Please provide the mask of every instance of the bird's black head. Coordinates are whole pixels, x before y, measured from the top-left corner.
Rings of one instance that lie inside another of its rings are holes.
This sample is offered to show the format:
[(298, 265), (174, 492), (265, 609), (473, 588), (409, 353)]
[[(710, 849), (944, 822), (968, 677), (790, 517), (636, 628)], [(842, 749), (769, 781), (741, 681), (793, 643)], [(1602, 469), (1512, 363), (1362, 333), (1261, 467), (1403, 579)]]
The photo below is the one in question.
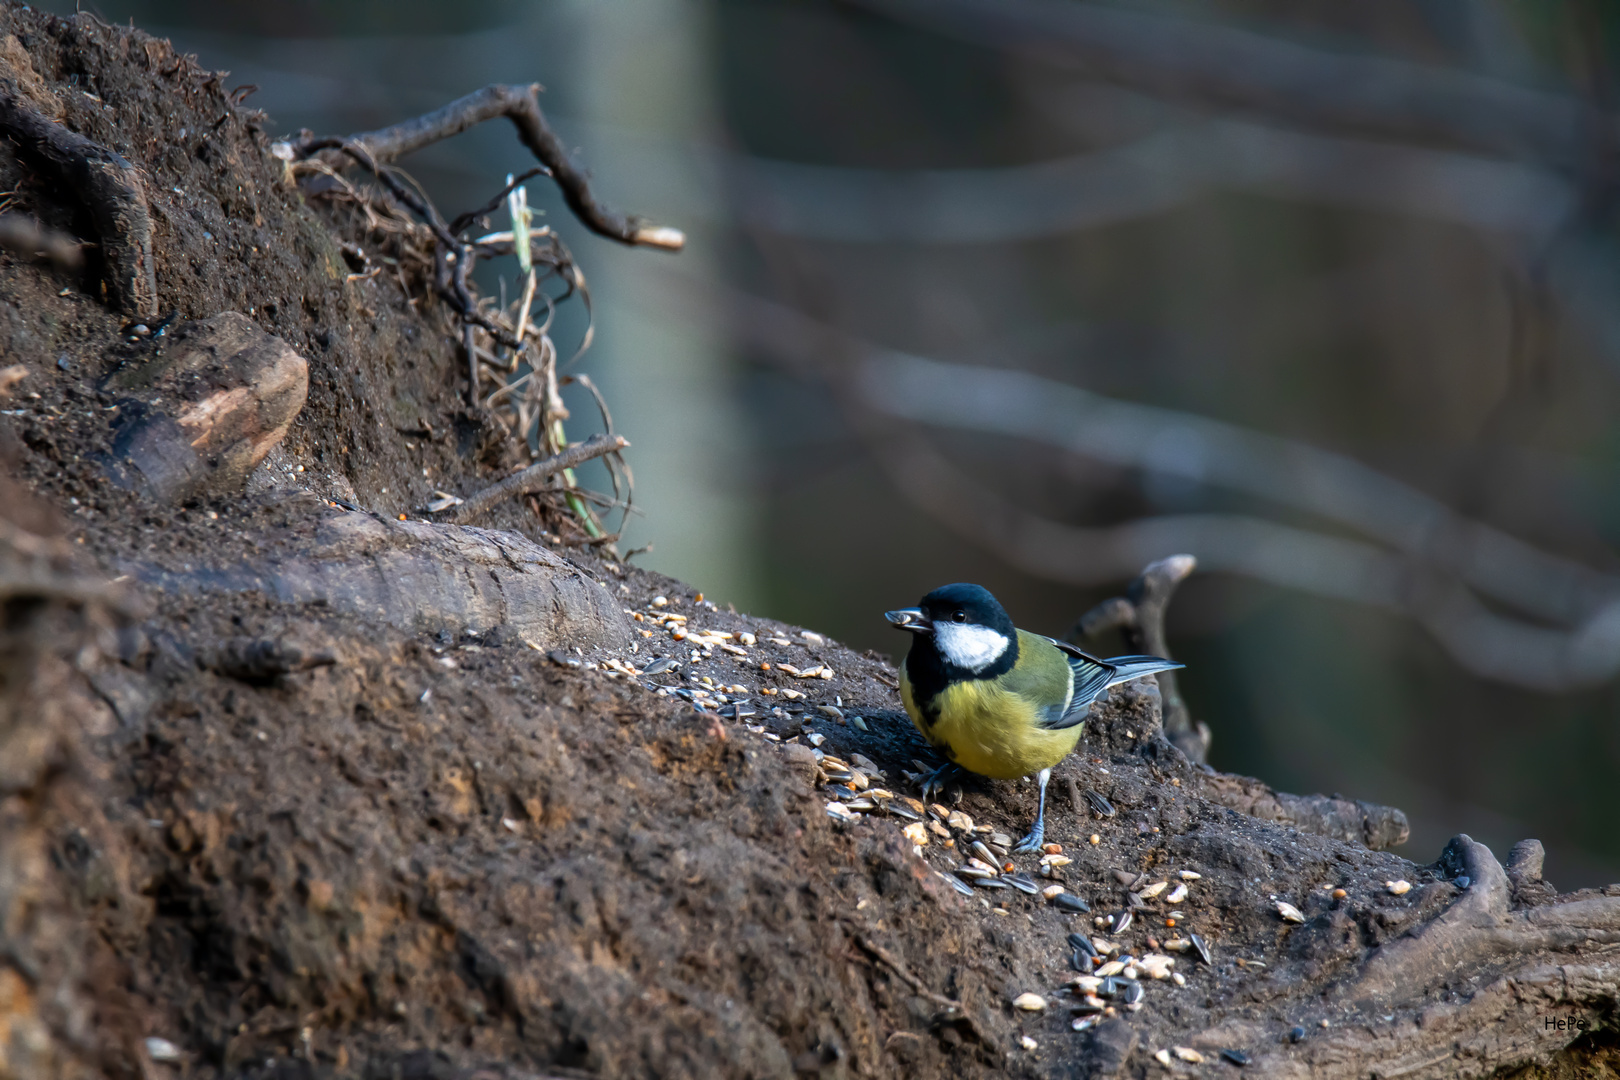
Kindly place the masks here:
[(931, 623), (950, 623), (985, 627), (1011, 638), (1015, 633), (1012, 621), (1000, 604), (989, 591), (978, 585), (969, 583), (955, 583), (938, 588), (923, 597), (919, 604), (920, 609)]
[(915, 682), (922, 673), (922, 666), (938, 667), (942, 675), (951, 674), (987, 678), (1010, 668), (1017, 657), (1016, 631), (1010, 617), (990, 593), (978, 585), (959, 583), (938, 588), (925, 596), (917, 608), (890, 612), (886, 616), (894, 626), (920, 635), (906, 662)]

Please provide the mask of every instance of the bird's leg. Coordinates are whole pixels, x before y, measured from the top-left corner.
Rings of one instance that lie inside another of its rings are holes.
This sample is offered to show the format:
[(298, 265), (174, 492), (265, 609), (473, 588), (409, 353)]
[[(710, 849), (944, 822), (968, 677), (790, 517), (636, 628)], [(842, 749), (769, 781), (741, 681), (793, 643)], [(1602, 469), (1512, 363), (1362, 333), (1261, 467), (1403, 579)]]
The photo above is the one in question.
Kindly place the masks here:
[(953, 763), (945, 763), (925, 774), (920, 779), (920, 784), (923, 802), (932, 801), (935, 793), (943, 793), (948, 784), (954, 782), (961, 769)]
[(1039, 796), (1037, 817), (1031, 832), (1013, 848), (1013, 852), (1019, 854), (1032, 854), (1040, 851), (1044, 841), (1044, 803), (1051, 770), (1047, 768), (1038, 772)]

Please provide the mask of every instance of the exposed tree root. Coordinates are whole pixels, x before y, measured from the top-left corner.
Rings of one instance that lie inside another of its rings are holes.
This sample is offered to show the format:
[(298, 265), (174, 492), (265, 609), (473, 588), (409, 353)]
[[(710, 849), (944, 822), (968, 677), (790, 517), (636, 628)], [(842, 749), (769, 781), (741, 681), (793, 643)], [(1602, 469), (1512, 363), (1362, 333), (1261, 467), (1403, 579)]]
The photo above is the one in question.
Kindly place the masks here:
[(88, 209), (96, 225), (112, 293), (119, 306), (131, 316), (150, 317), (156, 315), (157, 301), (150, 212), (144, 188), (136, 167), (120, 155), (46, 117), (29, 105), (17, 88), (0, 79), (0, 131), (15, 141), (23, 152), (55, 173)]

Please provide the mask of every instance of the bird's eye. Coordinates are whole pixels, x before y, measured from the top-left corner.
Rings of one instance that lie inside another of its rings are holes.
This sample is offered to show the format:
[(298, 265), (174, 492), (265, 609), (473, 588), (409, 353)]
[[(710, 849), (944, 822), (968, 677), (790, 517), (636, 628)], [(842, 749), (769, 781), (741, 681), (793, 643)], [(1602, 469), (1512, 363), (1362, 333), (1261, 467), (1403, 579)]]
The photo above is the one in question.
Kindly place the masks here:
[(959, 623), (965, 622), (967, 618), (966, 611), (958, 610), (953, 613), (952, 618), (953, 621)]

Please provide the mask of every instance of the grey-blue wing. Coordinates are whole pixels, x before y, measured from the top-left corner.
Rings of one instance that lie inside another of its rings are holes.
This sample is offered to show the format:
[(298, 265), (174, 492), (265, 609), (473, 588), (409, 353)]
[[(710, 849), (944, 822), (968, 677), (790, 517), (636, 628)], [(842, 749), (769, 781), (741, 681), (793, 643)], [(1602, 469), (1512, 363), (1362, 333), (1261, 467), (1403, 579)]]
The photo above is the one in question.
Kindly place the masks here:
[(1043, 722), (1042, 727), (1055, 730), (1067, 728), (1083, 723), (1093, 702), (1109, 687), (1149, 674), (1183, 667), (1180, 663), (1150, 656), (1125, 656), (1101, 660), (1066, 642), (1049, 639), (1067, 655), (1074, 677), (1074, 690), (1067, 710), (1054, 721)]

